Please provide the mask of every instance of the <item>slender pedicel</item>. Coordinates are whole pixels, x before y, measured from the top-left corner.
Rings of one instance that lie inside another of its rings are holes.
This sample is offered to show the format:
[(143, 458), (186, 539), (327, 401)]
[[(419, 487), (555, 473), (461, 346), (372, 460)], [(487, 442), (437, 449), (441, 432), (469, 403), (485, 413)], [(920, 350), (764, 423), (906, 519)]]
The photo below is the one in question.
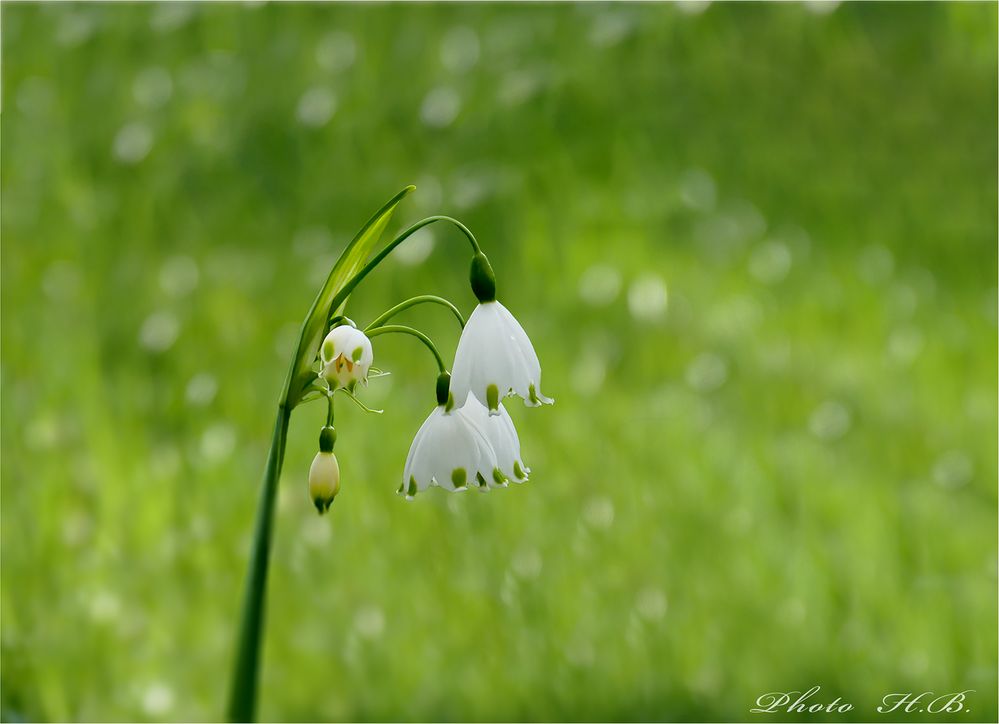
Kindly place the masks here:
[(385, 334), (398, 333), (410, 335), (420, 340), (432, 353), (438, 366), (439, 372), (444, 372), (446, 368), (443, 359), (434, 343), (428, 336), (416, 329), (402, 325), (386, 325), (371, 330), (367, 333), (369, 338), (373, 338)]
[(465, 326), (465, 320), (456, 306), (444, 298), (433, 295), (421, 295), (409, 299), (396, 305), (385, 312), (374, 320), (366, 327), (365, 332), (385, 324), (389, 319), (405, 310), (423, 303), (429, 303), (438, 304), (447, 308), (451, 311), (458, 321), (461, 328)]

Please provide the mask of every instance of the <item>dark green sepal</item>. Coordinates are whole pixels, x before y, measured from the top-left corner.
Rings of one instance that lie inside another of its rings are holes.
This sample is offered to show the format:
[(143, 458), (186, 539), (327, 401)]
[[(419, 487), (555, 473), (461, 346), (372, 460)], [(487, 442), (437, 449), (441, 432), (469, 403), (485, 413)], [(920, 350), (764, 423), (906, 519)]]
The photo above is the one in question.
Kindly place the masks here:
[(451, 377), (448, 372), (443, 372), (437, 377), (436, 388), (436, 397), (438, 405), (445, 405), (448, 403), (450, 391), (450, 383)]
[(336, 432), (333, 426), (325, 426), (321, 429), (319, 441), (320, 451), (324, 453), (329, 453), (333, 452), (336, 439)]
[(470, 273), (470, 281), (472, 290), (479, 302), (482, 303), (494, 301), (496, 297), (496, 285), (494, 272), (485, 254), (478, 252), (473, 257)]

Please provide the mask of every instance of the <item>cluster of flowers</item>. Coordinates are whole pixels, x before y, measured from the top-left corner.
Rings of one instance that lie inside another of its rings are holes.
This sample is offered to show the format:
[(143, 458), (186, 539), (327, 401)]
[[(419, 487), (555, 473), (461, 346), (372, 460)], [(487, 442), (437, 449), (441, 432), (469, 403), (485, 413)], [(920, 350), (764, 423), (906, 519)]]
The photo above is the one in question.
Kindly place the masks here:
[[(452, 374), (442, 370), (436, 381), (437, 405), (419, 429), (410, 448), (398, 492), (411, 501), (417, 493), (435, 485), (453, 492), (475, 487), (483, 491), (526, 481), (530, 470), (521, 459), (519, 439), (511, 417), (501, 402), (507, 395), (519, 395), (527, 406), (535, 407), (554, 402), (540, 392), (541, 365), (531, 342), (518, 320), (495, 298), (495, 279), (487, 258), (479, 251), (472, 261), (471, 284), (479, 303), (464, 326), (455, 355)], [(374, 358), (369, 336), (348, 323), (332, 328), (320, 347), (321, 375), (332, 390), (343, 387), (352, 390), (357, 383), (365, 383)], [(340, 471), (333, 449), (336, 436), (332, 426), (326, 426), (320, 433), (320, 451), (315, 457), (309, 475), (310, 496), (321, 513), (327, 509), (340, 489)]]

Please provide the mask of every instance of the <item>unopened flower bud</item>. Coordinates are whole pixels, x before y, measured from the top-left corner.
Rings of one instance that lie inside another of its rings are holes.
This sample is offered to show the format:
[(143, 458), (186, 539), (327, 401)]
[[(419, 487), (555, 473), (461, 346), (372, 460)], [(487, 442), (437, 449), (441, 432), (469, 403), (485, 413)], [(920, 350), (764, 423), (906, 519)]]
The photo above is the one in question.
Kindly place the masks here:
[(326, 452), (320, 451), (316, 455), (312, 463), (309, 474), (309, 490), (310, 496), (320, 514), (324, 513), (332, 503), (340, 488), (340, 472), (337, 458), (332, 451)]

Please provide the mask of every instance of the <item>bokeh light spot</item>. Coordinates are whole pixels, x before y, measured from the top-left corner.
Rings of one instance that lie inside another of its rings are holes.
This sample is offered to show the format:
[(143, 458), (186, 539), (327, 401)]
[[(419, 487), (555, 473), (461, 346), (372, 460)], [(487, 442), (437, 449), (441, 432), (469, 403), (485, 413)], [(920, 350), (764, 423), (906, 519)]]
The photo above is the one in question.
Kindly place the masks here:
[(232, 425), (224, 422), (212, 424), (202, 433), (200, 448), (202, 457), (208, 462), (215, 463), (223, 461), (230, 457), (236, 445), (236, 432)]
[(613, 524), (615, 513), (613, 502), (609, 498), (603, 497), (596, 497), (588, 501), (585, 506), (583, 512), (583, 520), (591, 527), (597, 529), (607, 529)]
[(188, 295), (198, 286), (200, 275), (198, 266), (194, 259), (185, 255), (177, 255), (166, 260), (160, 270), (159, 280), (161, 288), (171, 297), (182, 297)]
[(173, 82), (169, 72), (160, 67), (154, 66), (142, 70), (135, 78), (132, 88), (133, 97), (138, 104), (144, 108), (149, 109), (159, 108), (168, 102), (173, 92)]
[(667, 304), (667, 290), (665, 282), (657, 275), (653, 273), (645, 273), (637, 278), (630, 286), (628, 292), (628, 308), (634, 318), (645, 321), (653, 321), (662, 317), (666, 310)]
[(967, 454), (960, 450), (951, 450), (940, 455), (935, 462), (933, 469), (933, 480), (942, 487), (950, 489), (957, 488), (965, 485), (971, 480), (974, 470), (973, 463)]
[(339, 72), (345, 70), (354, 64), (357, 53), (356, 41), (353, 36), (343, 31), (332, 31), (322, 37), (316, 45), (315, 58), (317, 65), (324, 70), (331, 72)]
[(689, 208), (697, 211), (708, 212), (714, 208), (716, 201), (716, 189), (714, 180), (707, 172), (701, 169), (691, 169), (685, 173), (681, 181), (680, 193), (682, 202)]
[(433, 250), (435, 245), (435, 238), (434, 233), (431, 229), (424, 227), (413, 234), (408, 238), (392, 253), (396, 261), (406, 266), (415, 266), (426, 260)]
[(455, 73), (464, 72), (475, 66), (479, 59), (480, 45), (477, 33), (471, 27), (459, 26), (450, 29), (445, 35), (442, 41), (440, 51), (441, 64), (448, 70)]
[(611, 303), (618, 295), (622, 285), (621, 274), (616, 268), (604, 263), (597, 263), (587, 268), (580, 277), (578, 287), (578, 292), (581, 299), (592, 306), (605, 306)]
[(162, 682), (156, 682), (147, 686), (142, 695), (142, 707), (146, 714), (156, 717), (164, 715), (172, 709), (174, 704), (174, 694), (172, 689), (166, 684)]
[(127, 124), (121, 128), (115, 136), (112, 149), (115, 159), (126, 164), (134, 164), (143, 160), (151, 150), (153, 143), (153, 134), (151, 129), (143, 123), (136, 122)]
[(647, 588), (639, 592), (636, 602), (636, 610), (639, 616), (648, 621), (657, 621), (661, 619), (666, 615), (667, 609), (667, 598), (664, 592), (657, 588)]
[(770, 284), (783, 280), (787, 275), (791, 267), (792, 260), (790, 251), (783, 243), (776, 241), (770, 241), (757, 248), (750, 257), (749, 268), (750, 273), (754, 278), (763, 283)]
[(300, 123), (308, 127), (317, 128), (326, 125), (335, 113), (337, 105), (336, 98), (332, 91), (326, 87), (318, 86), (309, 89), (301, 96), (296, 109), (296, 115)]
[(140, 329), (139, 339), (142, 346), (146, 349), (153, 352), (163, 352), (173, 346), (180, 332), (180, 323), (174, 314), (168, 311), (160, 311), (152, 314), (144, 321)]
[(461, 98), (453, 88), (447, 87), (438, 87), (433, 89), (425, 96), (421, 105), (420, 114), (421, 118), (426, 125), (435, 128), (443, 128), (449, 126), (453, 123), (461, 109)]
[(203, 407), (209, 405), (214, 399), (217, 393), (218, 384), (214, 376), (210, 373), (206, 372), (202, 372), (197, 374), (190, 379), (185, 391), (185, 397), (188, 403), (195, 407)]
[(816, 437), (825, 441), (831, 441), (841, 438), (849, 431), (852, 421), (850, 412), (844, 404), (834, 400), (830, 400), (823, 403), (814, 410), (809, 420), (809, 430)]
[(728, 378), (728, 364), (722, 357), (710, 352), (706, 352), (699, 355), (687, 367), (685, 378), (689, 386), (700, 392), (708, 392), (720, 388)]

